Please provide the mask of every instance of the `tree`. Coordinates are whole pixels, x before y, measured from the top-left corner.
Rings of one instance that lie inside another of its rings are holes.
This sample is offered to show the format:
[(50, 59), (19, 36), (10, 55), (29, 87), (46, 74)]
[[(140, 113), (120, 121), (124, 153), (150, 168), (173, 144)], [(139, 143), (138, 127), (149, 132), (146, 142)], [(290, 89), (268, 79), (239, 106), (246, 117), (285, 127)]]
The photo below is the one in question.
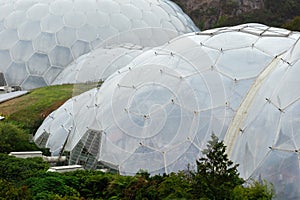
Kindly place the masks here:
[(192, 193), (196, 199), (203, 198), (215, 200), (220, 200), (229, 199), (232, 192), (235, 187), (242, 184), (244, 181), (239, 176), (238, 169), (237, 171), (238, 164), (234, 164), (231, 160), (228, 159), (228, 155), (226, 153), (226, 146), (213, 134), (210, 141), (208, 141), (207, 148), (202, 151), (204, 157), (197, 160), (197, 168), (196, 172), (191, 172), (193, 185), (192, 188)]

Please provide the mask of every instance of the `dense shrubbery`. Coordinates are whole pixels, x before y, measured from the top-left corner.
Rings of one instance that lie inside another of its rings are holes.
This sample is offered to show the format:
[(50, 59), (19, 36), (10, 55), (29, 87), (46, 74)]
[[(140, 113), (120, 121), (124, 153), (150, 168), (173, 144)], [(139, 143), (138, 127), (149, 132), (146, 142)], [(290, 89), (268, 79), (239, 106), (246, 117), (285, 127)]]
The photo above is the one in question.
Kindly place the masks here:
[(98, 171), (78, 171), (59, 174), (60, 173), (45, 172), (49, 165), (38, 158), (30, 159), (20, 159), (9, 156), (5, 154), (0, 154), (0, 187), (2, 188), (0, 192), (0, 199), (67, 199), (134, 199), (220, 199), (247, 200), (258, 199), (271, 199), (273, 196), (273, 191), (271, 185), (267, 183), (262, 184), (258, 182), (254, 182), (248, 187), (243, 186), (244, 181), (239, 176), (236, 166), (226, 156), (224, 143), (219, 141), (214, 135), (206, 148), (203, 152), (205, 156), (197, 161), (197, 171), (191, 171), (190, 170), (174, 173), (161, 175), (151, 176), (145, 171), (140, 171), (134, 176), (121, 176), (117, 174), (105, 173)]
[(12, 151), (23, 151), (36, 150), (38, 149), (35, 145), (34, 143), (29, 143), (29, 137), (30, 135), (24, 131), (25, 130), (19, 128), (15, 125), (10, 123), (2, 122), (0, 124), (0, 139), (1, 137), (0, 144), (0, 153), (8, 153)]

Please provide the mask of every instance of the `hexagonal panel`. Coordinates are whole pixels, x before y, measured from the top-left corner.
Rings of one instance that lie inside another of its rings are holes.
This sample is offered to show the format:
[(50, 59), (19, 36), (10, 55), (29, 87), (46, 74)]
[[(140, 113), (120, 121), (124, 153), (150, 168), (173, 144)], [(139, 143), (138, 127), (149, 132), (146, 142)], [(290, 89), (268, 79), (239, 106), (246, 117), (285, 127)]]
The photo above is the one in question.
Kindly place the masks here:
[(50, 15), (48, 15), (41, 20), (41, 30), (45, 32), (54, 33), (56, 32), (64, 26), (62, 19), (60, 16), (57, 16), (49, 14)]
[(81, 12), (71, 12), (67, 13), (64, 17), (64, 21), (66, 25), (71, 27), (78, 28), (83, 25), (85, 24), (86, 20), (86, 16)]
[(38, 21), (28, 21), (24, 23), (18, 28), (19, 39), (20, 38), (22, 40), (31, 40), (35, 38), (41, 31), (40, 24)]
[(23, 63), (19, 63), (13, 62), (8, 68), (5, 74), (6, 76), (6, 80), (8, 85), (11, 86), (20, 86), (23, 81), (25, 80), (28, 75), (28, 73), (26, 69), (26, 65)]
[(89, 43), (82, 41), (76, 41), (72, 46), (71, 48), (74, 58), (78, 58), (78, 57), (91, 51), (91, 49), (89, 45)]
[(137, 19), (142, 20), (142, 10), (135, 6), (130, 4), (124, 4), (126, 5), (122, 5), (121, 9), (121, 13), (131, 19)]
[(1, 33), (4, 29), (5, 31), (4, 21), (0, 21), (0, 31)]
[(35, 88), (47, 86), (47, 85), (44, 79), (42, 78), (44, 77), (38, 76), (34, 76), (30, 75), (24, 82), (21, 86), (23, 89), (28, 90)]
[(53, 65), (63, 67), (67, 66), (67, 65), (73, 61), (73, 57), (69, 48), (61, 46), (56, 46), (54, 49), (53, 48), (49, 54), (50, 63)]
[(150, 12), (146, 11), (148, 12), (143, 12), (143, 19), (149, 26), (154, 27), (159, 27), (160, 25), (160, 20), (154, 13)]
[(0, 86), (3, 86), (7, 85), (4, 75), (0, 70)]
[(27, 61), (33, 53), (34, 52), (33, 48), (32, 43), (31, 41), (20, 40), (15, 44), (11, 50), (12, 57), (14, 61)]
[(55, 2), (51, 3), (50, 8), (50, 12), (56, 15), (62, 15), (70, 11), (71, 9), (72, 11), (73, 6), (73, 2), (70, 0), (61, 0), (57, 1), (53, 1)]
[(99, 38), (102, 39), (106, 39), (111, 37), (118, 36), (119, 34), (119, 30), (118, 30), (115, 28), (111, 26), (106, 26), (108, 27), (103, 27), (99, 28)]
[(0, 33), (0, 49), (8, 49), (10, 48), (19, 40), (18, 37), (17, 31), (12, 29), (7, 29), (1, 32)]
[(21, 10), (23, 11), (28, 9), (37, 2), (34, 0), (27, 0), (25, 1), (16, 1), (14, 2), (14, 6), (16, 10)]
[(59, 44), (63, 46), (70, 47), (76, 40), (76, 30), (74, 28), (64, 27), (63, 29), (59, 30), (56, 34), (56, 36), (58, 44)]
[(8, 50), (0, 50), (0, 72), (5, 72), (7, 68), (11, 62), (11, 58), (10, 54)]
[(23, 11), (15, 11), (13, 12), (5, 18), (5, 23), (6, 27), (13, 29), (15, 29), (19, 26), (26, 21), (26, 13)]
[(49, 12), (49, 5), (41, 3), (39, 3), (32, 6), (32, 7), (28, 9), (27, 14), (28, 18), (34, 20), (39, 20), (46, 16)]
[(52, 67), (45, 73), (44, 78), (49, 85), (53, 82), (58, 75), (62, 72), (63, 68), (57, 67)]
[(93, 26), (96, 27), (101, 27), (108, 26), (110, 21), (109, 16), (108, 14), (103, 12), (98, 11), (96, 12), (89, 12), (85, 15), (87, 15), (87, 22), (88, 24)]
[(48, 56), (49, 55), (39, 53), (35, 53), (28, 61), (27, 66), (28, 64), (28, 69), (31, 75), (32, 74), (39, 75), (43, 75), (48, 69), (50, 66), (50, 62)]
[(94, 26), (86, 24), (86, 25), (83, 26), (77, 30), (77, 35), (79, 40), (87, 41), (88, 42), (95, 40), (97, 38), (98, 32), (97, 28)]
[(121, 14), (112, 14), (110, 20), (112, 26), (120, 31), (120, 32), (128, 30), (131, 26), (131, 22), (125, 15)]
[(103, 1), (98, 1), (98, 7), (100, 11), (108, 13), (120, 13), (120, 4), (114, 1), (106, 0), (101, 0)]
[(0, 19), (2, 20), (6, 17), (11, 13), (13, 12), (14, 8), (15, 7), (11, 4), (2, 4), (4, 5), (0, 5)]
[(33, 45), (35, 50), (47, 53), (52, 49), (53, 49), (56, 44), (56, 42), (55, 35), (51, 33), (41, 32), (33, 41)]
[(87, 0), (83, 1), (77, 0), (77, 1), (75, 0), (74, 3), (74, 10), (82, 12), (89, 12), (95, 10), (96, 10), (97, 6), (97, 4), (96, 0)]

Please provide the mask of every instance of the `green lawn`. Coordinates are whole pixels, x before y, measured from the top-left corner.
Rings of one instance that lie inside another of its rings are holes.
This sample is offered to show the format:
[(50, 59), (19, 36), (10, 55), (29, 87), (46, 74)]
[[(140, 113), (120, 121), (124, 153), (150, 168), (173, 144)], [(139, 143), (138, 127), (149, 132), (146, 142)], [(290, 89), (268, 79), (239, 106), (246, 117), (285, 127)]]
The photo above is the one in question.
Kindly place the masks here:
[(23, 96), (4, 102), (0, 104), (0, 114), (5, 116), (7, 121), (16, 124), (20, 127), (30, 132), (30, 133), (34, 133), (35, 131), (46, 117), (53, 111), (55, 110), (71, 97), (77, 95), (94, 87), (94, 85), (88, 85), (84, 84), (80, 85), (73, 85), (69, 84), (67, 85), (49, 86), (41, 88), (36, 89), (31, 91), (27, 94)]

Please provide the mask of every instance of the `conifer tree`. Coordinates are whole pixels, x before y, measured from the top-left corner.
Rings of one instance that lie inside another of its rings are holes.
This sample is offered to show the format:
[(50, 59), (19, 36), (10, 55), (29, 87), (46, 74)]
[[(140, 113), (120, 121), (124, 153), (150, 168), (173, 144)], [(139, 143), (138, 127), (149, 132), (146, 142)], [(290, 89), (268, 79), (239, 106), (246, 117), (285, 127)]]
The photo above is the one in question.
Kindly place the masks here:
[(224, 141), (219, 141), (218, 137), (213, 134), (210, 141), (208, 141), (207, 148), (202, 151), (204, 156), (197, 160), (197, 168), (196, 172), (191, 172), (193, 184), (193, 194), (197, 198), (209, 199), (214, 200), (219, 200), (230, 199), (230, 196), (233, 190), (236, 186), (241, 185), (244, 181), (239, 176), (238, 169), (237, 171), (238, 164), (234, 164), (228, 157), (226, 153), (226, 147), (223, 142)]

